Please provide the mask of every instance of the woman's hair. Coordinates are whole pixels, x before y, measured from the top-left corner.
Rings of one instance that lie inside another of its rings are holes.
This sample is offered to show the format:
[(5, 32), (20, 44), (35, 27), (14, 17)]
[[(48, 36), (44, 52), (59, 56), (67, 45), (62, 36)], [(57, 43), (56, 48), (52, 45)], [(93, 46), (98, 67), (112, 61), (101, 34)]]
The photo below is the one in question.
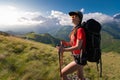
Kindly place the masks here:
[(69, 37), (70, 38), (73, 33), (76, 38), (77, 30), (81, 25), (77, 26), (79, 27), (76, 27), (70, 32)]
[(80, 19), (79, 24), (75, 27), (73, 29), (69, 35), (69, 38), (73, 33), (76, 38), (77, 30), (80, 26), (81, 28), (82, 18), (81, 19), (79, 18)]

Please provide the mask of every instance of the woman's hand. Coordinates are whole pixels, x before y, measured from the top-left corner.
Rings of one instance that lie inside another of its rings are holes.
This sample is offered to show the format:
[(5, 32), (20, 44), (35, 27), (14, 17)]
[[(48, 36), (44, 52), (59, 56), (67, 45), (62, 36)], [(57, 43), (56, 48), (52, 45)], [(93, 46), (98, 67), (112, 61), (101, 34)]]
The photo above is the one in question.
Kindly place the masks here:
[(63, 53), (64, 51), (64, 47), (62, 46), (57, 45), (56, 47), (60, 53)]
[(71, 46), (71, 43), (64, 40), (60, 40), (62, 41), (60, 42), (62, 46), (66, 47)]
[(62, 40), (61, 39), (60, 43), (62, 46), (66, 46), (66, 41)]

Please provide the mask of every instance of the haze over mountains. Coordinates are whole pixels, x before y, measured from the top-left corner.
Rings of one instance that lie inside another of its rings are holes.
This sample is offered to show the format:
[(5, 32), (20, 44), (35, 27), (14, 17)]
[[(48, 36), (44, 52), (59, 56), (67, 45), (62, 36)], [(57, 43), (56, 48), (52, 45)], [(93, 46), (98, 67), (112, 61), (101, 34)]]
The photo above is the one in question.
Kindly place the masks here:
[[(0, 24), (0, 31), (8, 31), (17, 32), (21, 33), (19, 32), (25, 33), (29, 32), (33, 31), (31, 32), (42, 33), (52, 33), (52, 34), (56, 32), (61, 28), (65, 26), (72, 26), (71, 20), (70, 19), (68, 15), (69, 14), (62, 13), (64, 12), (56, 11), (52, 10), (50, 14), (48, 16), (44, 16), (39, 13), (36, 12), (32, 13), (29, 12), (17, 18), (17, 22), (14, 22), (14, 24), (7, 23), (3, 25), (4, 24)], [(92, 13), (84, 14), (83, 22), (84, 21), (85, 21), (91, 18), (93, 18), (100, 22), (103, 26), (104, 29), (104, 25), (111, 26), (114, 28), (117, 28), (117, 31), (120, 27), (120, 14), (118, 13), (112, 16), (111, 16), (98, 12), (94, 13)]]
[[(68, 40), (69, 40), (69, 38), (68, 36), (72, 28), (72, 25), (70, 21), (69, 16), (61, 12), (57, 11), (52, 11), (50, 16), (49, 17), (45, 17), (38, 15), (40, 16), (38, 16), (30, 19), (37, 21), (41, 21), (42, 23), (35, 26), (32, 26), (34, 25), (28, 27), (27, 25), (27, 27), (21, 26), (23, 27), (16, 26), (16, 29), (12, 27), (11, 26), (11, 30), (9, 26), (8, 28), (9, 30), (6, 29), (7, 34), (8, 33), (14, 35), (21, 35), (22, 33), (22, 36), (27, 37), (25, 36), (29, 37), (30, 40), (34, 40), (36, 41), (45, 43), (54, 45), (55, 46), (61, 39)], [(120, 14), (116, 14), (112, 17), (101, 13), (91, 13), (87, 14), (84, 14), (84, 18), (83, 21), (85, 21), (91, 18), (93, 18), (100, 22), (102, 26), (102, 30), (101, 34), (102, 38), (102, 47), (104, 51), (113, 51), (111, 50), (115, 51), (120, 52), (118, 49), (120, 46), (119, 44), (120, 40)], [(0, 29), (1, 31), (6, 31), (4, 30)], [(46, 34), (47, 32), (47, 36)], [(43, 21), (45, 22), (42, 22)]]

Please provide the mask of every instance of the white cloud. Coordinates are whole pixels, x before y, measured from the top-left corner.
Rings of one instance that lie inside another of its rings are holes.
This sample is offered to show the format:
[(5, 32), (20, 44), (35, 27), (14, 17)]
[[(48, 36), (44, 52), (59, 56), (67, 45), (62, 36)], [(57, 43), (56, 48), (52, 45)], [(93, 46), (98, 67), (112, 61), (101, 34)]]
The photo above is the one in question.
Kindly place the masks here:
[(69, 16), (67, 15), (69, 14), (65, 14), (59, 11), (56, 11), (52, 10), (51, 13), (51, 17), (53, 18), (57, 18), (59, 20), (59, 24), (63, 26), (64, 25), (71, 25), (71, 21)]
[(83, 7), (80, 11), (83, 13), (85, 13), (83, 12), (85, 11)]
[(92, 13), (84, 14), (83, 21), (85, 21), (91, 18), (98, 20), (100, 23), (105, 23), (114, 21), (113, 17), (109, 16), (108, 15), (97, 12), (96, 13)]
[[(108, 15), (97, 12), (95, 13), (82, 14), (84, 15), (83, 20), (84, 21), (85, 21), (91, 18), (95, 19), (101, 23), (113, 22), (114, 20), (114, 18)], [(52, 10), (51, 13), (51, 17), (53, 18), (57, 18), (59, 20), (59, 24), (63, 26), (66, 25), (72, 25), (70, 18), (68, 15), (69, 14), (65, 14), (59, 11), (56, 11)], [(83, 7), (80, 11), (84, 12), (84, 11)]]
[[(38, 11), (34, 12), (22, 11), (17, 8), (13, 6), (3, 6), (1, 7), (0, 5), (0, 30), (3, 29), (18, 28), (18, 29), (21, 28), (25, 29), (29, 28), (30, 30), (37, 29), (37, 31), (39, 27), (39, 30), (43, 30), (47, 29), (48, 30), (57, 28), (59, 25), (59, 27), (61, 26), (72, 25), (71, 20), (69, 16), (69, 15), (59, 11), (51, 10), (51, 12), (48, 16), (44, 16)], [(111, 22), (114, 21), (114, 18), (105, 14), (104, 14), (97, 12), (96, 13), (92, 13), (84, 14), (83, 21), (85, 21), (91, 18), (93, 18), (97, 20), (101, 23)], [(84, 12), (84, 8), (83, 8), (79, 11)]]
[[(93, 13), (83, 14), (84, 15), (83, 20), (84, 21), (85, 21), (91, 18), (95, 19), (101, 23), (106, 23), (115, 21), (114, 20), (114, 18), (110, 16), (99, 12), (97, 12)], [(59, 11), (56, 11), (52, 10), (51, 12), (51, 16), (52, 18), (56, 18), (60, 21), (58, 23), (63, 26), (66, 25), (72, 25), (70, 18), (68, 14), (65, 14)], [(84, 12), (84, 9), (83, 8), (79, 11)]]
[(32, 25), (40, 24), (44, 21), (37, 21), (31, 20), (34, 18), (39, 16), (41, 14), (38, 12), (27, 12), (26, 10), (26, 12), (18, 10), (16, 7), (12, 6), (0, 6), (0, 26), (12, 26), (17, 25), (15, 26), (20, 25), (22, 26), (23, 24), (24, 26), (27, 25), (25, 26)]

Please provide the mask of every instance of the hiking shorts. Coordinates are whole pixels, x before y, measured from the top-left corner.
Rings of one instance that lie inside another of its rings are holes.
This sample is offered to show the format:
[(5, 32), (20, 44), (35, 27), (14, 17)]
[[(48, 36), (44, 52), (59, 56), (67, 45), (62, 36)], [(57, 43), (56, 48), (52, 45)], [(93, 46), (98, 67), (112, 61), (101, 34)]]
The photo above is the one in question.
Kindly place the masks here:
[(86, 65), (87, 63), (87, 61), (85, 57), (81, 54), (73, 54), (74, 59), (77, 64), (80, 65)]

